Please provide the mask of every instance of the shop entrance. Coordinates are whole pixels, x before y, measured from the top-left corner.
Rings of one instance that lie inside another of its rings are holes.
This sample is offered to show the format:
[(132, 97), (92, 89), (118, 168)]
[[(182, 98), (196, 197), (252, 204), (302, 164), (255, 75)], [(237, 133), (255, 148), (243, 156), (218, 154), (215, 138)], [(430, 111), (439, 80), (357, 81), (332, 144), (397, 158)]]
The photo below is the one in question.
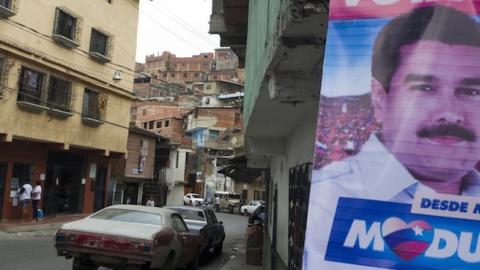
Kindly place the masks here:
[(6, 162), (0, 162), (0, 219), (2, 216), (3, 205), (5, 189), (6, 179), (6, 174), (8, 166), (7, 167), (8, 163)]
[(45, 215), (51, 216), (60, 213), (66, 213), (70, 214), (82, 212), (84, 193), (84, 185), (82, 183), (82, 171), (84, 160), (83, 156), (79, 155), (61, 152), (48, 152), (47, 171), (45, 183), (45, 196), (44, 203)]
[(125, 187), (123, 201), (124, 204), (137, 204), (138, 198), (138, 194), (139, 184), (137, 183), (131, 183), (127, 182), (126, 184), (125, 182)]

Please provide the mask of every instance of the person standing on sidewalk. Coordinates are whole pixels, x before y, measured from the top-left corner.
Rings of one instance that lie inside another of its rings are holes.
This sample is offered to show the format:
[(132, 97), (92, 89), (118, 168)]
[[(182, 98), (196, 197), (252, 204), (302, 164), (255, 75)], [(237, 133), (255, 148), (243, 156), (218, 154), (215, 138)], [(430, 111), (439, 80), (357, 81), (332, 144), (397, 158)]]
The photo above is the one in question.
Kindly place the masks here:
[(31, 193), (33, 188), (32, 187), (30, 184), (31, 183), (25, 183), (19, 190), (18, 192), (20, 201), (20, 204), (22, 208), (22, 221), (23, 221), (27, 218), (28, 212), (28, 208), (27, 208), (31, 200)]
[(34, 221), (38, 221), (38, 208), (41, 198), (42, 190), (41, 183), (40, 181), (36, 181), (36, 185), (33, 190), (31, 194), (32, 203), (33, 209), (33, 217)]

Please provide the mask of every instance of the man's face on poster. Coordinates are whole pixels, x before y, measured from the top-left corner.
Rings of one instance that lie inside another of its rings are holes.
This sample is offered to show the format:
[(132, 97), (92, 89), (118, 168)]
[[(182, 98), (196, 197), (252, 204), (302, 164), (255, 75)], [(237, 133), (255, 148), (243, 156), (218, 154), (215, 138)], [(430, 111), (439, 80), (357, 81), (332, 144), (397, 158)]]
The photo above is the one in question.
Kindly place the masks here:
[(449, 181), (461, 177), (473, 169), (480, 157), (480, 48), (466, 45), (451, 45), (437, 41), (423, 40), (400, 47), (398, 65), (392, 76), (388, 91), (374, 79), (372, 89), (372, 96), (376, 119), (382, 124), (382, 138), (383, 142), (390, 152), (405, 166), (414, 173), (432, 180)]

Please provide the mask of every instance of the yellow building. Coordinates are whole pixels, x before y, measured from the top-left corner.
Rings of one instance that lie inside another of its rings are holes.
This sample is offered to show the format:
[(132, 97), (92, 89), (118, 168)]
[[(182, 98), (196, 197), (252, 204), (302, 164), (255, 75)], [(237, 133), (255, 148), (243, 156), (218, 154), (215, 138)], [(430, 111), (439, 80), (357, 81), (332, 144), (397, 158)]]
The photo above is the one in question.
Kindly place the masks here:
[(41, 206), (46, 214), (90, 212), (103, 207), (109, 200), (109, 182), (111, 160), (126, 155), (130, 104), (133, 96), (132, 91), (134, 73), (139, 0), (98, 0), (78, 1), (56, 0), (0, 0), (0, 219), (19, 219), (21, 210), (14, 192), (26, 182), (40, 181), (44, 191)]

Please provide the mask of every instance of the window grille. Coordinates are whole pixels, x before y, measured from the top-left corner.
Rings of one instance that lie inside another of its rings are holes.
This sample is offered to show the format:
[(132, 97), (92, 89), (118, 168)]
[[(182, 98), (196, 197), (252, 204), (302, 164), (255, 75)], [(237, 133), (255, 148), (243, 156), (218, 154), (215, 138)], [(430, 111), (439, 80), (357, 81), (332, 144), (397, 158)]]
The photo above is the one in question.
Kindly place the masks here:
[(64, 7), (57, 7), (55, 17), (53, 33), (53, 39), (68, 47), (76, 47), (80, 45), (81, 36), (83, 25), (83, 19), (72, 11)]
[(298, 270), (302, 269), (302, 263), (305, 234), (307, 219), (309, 195), (310, 191), (310, 185), (311, 163), (307, 163), (290, 169), (289, 172), (289, 212), (288, 241), (289, 245), (288, 252), (288, 269), (294, 270)]
[(83, 103), (83, 109), (82, 114), (86, 117), (94, 119), (100, 120), (99, 99), (99, 95), (98, 93), (88, 89), (85, 89)]
[(90, 55), (97, 60), (103, 62), (107, 62), (111, 61), (113, 52), (114, 42), (114, 37), (106, 32), (98, 28), (92, 28), (91, 34), (90, 45)]
[(60, 110), (66, 111), (70, 111), (71, 93), (71, 88), (72, 86), (70, 82), (51, 76), (49, 82), (48, 94), (47, 101), (49, 107)]
[(28, 68), (23, 67), (21, 71), (20, 80), (19, 90), (17, 100), (19, 101), (23, 101), (40, 105), (44, 104), (43, 103), (42, 98), (43, 86), (45, 78), (45, 74), (39, 72)]

